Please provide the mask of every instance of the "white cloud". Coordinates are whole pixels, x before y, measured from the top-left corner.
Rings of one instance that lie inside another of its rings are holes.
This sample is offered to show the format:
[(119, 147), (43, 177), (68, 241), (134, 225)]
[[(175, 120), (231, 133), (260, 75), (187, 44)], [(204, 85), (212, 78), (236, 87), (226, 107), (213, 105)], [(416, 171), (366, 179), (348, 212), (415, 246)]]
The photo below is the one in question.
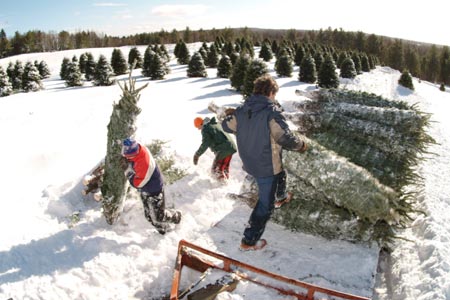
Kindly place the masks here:
[(203, 5), (162, 5), (156, 7), (152, 9), (151, 13), (158, 16), (167, 17), (182, 17), (202, 14), (206, 12), (207, 10), (207, 6)]

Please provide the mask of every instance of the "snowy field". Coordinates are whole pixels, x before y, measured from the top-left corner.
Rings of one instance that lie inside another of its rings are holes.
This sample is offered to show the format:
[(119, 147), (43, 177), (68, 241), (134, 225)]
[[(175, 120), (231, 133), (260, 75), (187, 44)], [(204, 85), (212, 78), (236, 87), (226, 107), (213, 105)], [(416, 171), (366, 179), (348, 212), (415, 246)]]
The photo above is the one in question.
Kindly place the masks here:
[[(178, 65), (174, 59), (170, 62), (171, 73), (163, 80), (150, 82), (136, 69), (133, 74), (139, 86), (149, 82), (149, 86), (142, 91), (139, 106), (143, 109), (137, 120), (137, 138), (146, 144), (157, 138), (168, 142), (167, 153), (175, 157), (177, 167), (185, 169), (188, 175), (178, 182), (166, 187), (167, 202), (183, 212), (182, 222), (175, 230), (161, 237), (145, 219), (139, 198), (134, 192), (126, 202), (124, 211), (118, 223), (112, 226), (107, 224), (101, 212), (101, 204), (81, 195), (83, 178), (106, 154), (107, 125), (112, 111), (112, 104), (120, 99), (121, 91), (118, 86), (94, 87), (90, 84), (68, 89), (58, 76), (62, 59), (90, 51), (96, 59), (101, 53), (110, 58), (113, 48), (104, 48), (21, 55), (0, 60), (0, 64), (5, 70), (9, 61), (46, 61), (53, 75), (43, 82), (46, 90), (33, 93), (22, 93), (0, 98), (0, 157), (3, 207), (0, 211), (0, 299), (160, 299), (170, 291), (178, 242), (183, 239), (208, 249), (270, 271), (325, 287), (376, 299), (391, 300), (409, 299), (432, 300), (450, 299), (450, 159), (450, 92), (440, 92), (436, 85), (414, 79), (414, 93), (397, 85), (400, 72), (381, 66), (352, 80), (341, 80), (341, 88), (372, 92), (391, 99), (399, 99), (418, 104), (422, 110), (433, 114), (430, 134), (440, 143), (430, 148), (431, 154), (420, 164), (419, 170), (425, 181), (424, 194), (419, 206), (428, 214), (416, 219), (412, 226), (400, 235), (407, 240), (399, 240), (390, 257), (383, 257), (377, 276), (378, 248), (352, 244), (288, 231), (270, 222), (264, 235), (269, 244), (263, 251), (251, 253), (238, 251), (240, 239), (251, 210), (243, 204), (227, 198), (226, 193), (239, 191), (244, 175), (238, 155), (234, 155), (231, 164), (231, 179), (226, 187), (215, 182), (208, 175), (213, 156), (209, 150), (201, 157), (197, 166), (192, 165), (192, 158), (201, 142), (201, 135), (193, 125), (195, 116), (212, 116), (206, 106), (212, 100), (221, 105), (239, 105), (242, 97), (230, 89), (229, 80), (216, 77), (216, 69), (208, 69), (208, 78), (187, 78), (185, 66)], [(276, 78), (271, 61), (269, 68), (280, 86), (277, 98), (287, 111), (292, 110), (292, 101), (297, 101), (294, 91), (312, 89), (312, 85), (298, 82), (298, 67), (291, 78)], [(220, 299), (285, 299), (244, 283), (233, 293), (220, 294)], [(186, 283), (195, 281), (198, 274), (189, 274)], [(191, 53), (199, 48), (201, 44), (191, 44)], [(126, 58), (130, 47), (121, 47)], [(145, 46), (138, 48), (143, 56)], [(172, 52), (173, 45), (166, 47)]]

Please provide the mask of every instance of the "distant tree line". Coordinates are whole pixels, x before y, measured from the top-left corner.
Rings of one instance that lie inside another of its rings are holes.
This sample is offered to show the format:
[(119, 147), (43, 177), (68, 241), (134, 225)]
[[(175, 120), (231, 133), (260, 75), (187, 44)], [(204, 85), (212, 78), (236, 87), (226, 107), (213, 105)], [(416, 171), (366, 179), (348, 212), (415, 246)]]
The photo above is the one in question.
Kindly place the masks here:
[(373, 56), (378, 58), (380, 64), (391, 67), (400, 71), (409, 71), (412, 75), (425, 80), (437, 83), (450, 84), (450, 52), (449, 47), (392, 38), (359, 32), (348, 32), (341, 29), (299, 30), (294, 29), (284, 30), (240, 28), (231, 28), (204, 30), (192, 30), (188, 27), (180, 31), (175, 29), (168, 31), (162, 30), (158, 32), (144, 33), (119, 37), (110, 36), (90, 31), (83, 31), (72, 33), (66, 31), (46, 33), (38, 30), (29, 31), (23, 34), (15, 32), (14, 36), (8, 38), (4, 30), (0, 29), (0, 58), (26, 53), (56, 51), (72, 49), (103, 47), (117, 47), (128, 45), (175, 44), (182, 40), (186, 43), (199, 42), (213, 42), (220, 38), (227, 42), (243, 40), (254, 46), (262, 46), (264, 41), (275, 42), (279, 44), (284, 42), (317, 44), (339, 50), (366, 53), (369, 57)]

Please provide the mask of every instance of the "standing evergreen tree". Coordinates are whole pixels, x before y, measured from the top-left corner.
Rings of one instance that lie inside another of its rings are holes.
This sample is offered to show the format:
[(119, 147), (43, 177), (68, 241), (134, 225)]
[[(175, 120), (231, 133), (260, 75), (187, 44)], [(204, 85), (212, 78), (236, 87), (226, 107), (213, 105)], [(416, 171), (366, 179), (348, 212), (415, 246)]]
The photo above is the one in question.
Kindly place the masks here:
[(94, 76), (93, 83), (96, 86), (109, 86), (115, 83), (115, 80), (111, 79), (113, 75), (113, 71), (105, 56), (101, 54), (98, 61), (96, 65)]
[(295, 65), (300, 66), (302, 61), (305, 56), (305, 51), (303, 47), (301, 45), (297, 47), (295, 54), (294, 61)]
[(245, 74), (249, 65), (250, 65), (251, 60), (249, 55), (240, 55), (236, 62), (233, 66), (231, 75), (230, 80), (231, 86), (235, 88), (238, 92), (242, 90), (244, 86), (244, 82)]
[(184, 41), (182, 41), (179, 47), (178, 52), (178, 58), (177, 60), (179, 64), (186, 65), (190, 62), (190, 54), (186, 44)]
[(299, 81), (307, 83), (315, 83), (317, 79), (317, 75), (316, 66), (314, 60), (310, 54), (307, 54), (302, 61), (300, 66), (299, 77)]
[(22, 86), (23, 86), (22, 82), (24, 71), (24, 69), (21, 61), (17, 60), (15, 61), (14, 67), (12, 80), (12, 85), (14, 90), (21, 90)]
[(13, 84), (14, 70), (14, 65), (12, 61), (11, 60), (8, 64), (8, 66), (6, 70), (6, 73), (8, 77), (11, 84)]
[[(128, 182), (122, 167), (121, 141), (126, 138), (134, 135), (136, 129), (135, 120), (141, 111), (137, 104), (140, 97), (139, 92), (147, 86), (147, 84), (137, 90), (135, 87), (135, 80), (131, 79), (131, 73), (130, 71), (129, 86), (125, 83), (123, 87), (119, 84), (123, 94), (117, 104), (114, 104), (113, 109), (108, 126), (107, 149), (107, 153), (105, 159), (103, 182), (101, 188), (103, 213), (108, 224), (112, 225), (116, 222), (122, 210), (127, 190)], [(106, 58), (102, 59), (106, 62)]]
[(358, 75), (357, 74), (353, 60), (349, 57), (348, 57), (344, 59), (341, 65), (340, 72), (340, 77), (345, 78), (353, 79), (354, 78)]
[(247, 99), (253, 93), (254, 85), (254, 81), (259, 77), (263, 75), (268, 73), (268, 69), (266, 64), (262, 60), (258, 59), (252, 59), (245, 73), (243, 93), (244, 99)]
[(40, 75), (38, 70), (35, 65), (31, 62), (26, 62), (24, 70), (22, 80), (22, 87), (25, 92), (34, 91), (32, 92), (37, 91), (43, 88)]
[(440, 66), (439, 81), (442, 83), (446, 84), (450, 83), (450, 51), (448, 46), (444, 46), (441, 51), (439, 60), (440, 62)]
[(232, 65), (231, 60), (227, 55), (222, 55), (222, 56), (218, 64), (217, 73), (217, 77), (222, 78), (229, 78), (231, 74), (232, 69)]
[(67, 73), (67, 69), (70, 62), (70, 59), (66, 57), (64, 57), (62, 63), (61, 62), (60, 73), (60, 77), (62, 80), (66, 80)]
[(128, 64), (130, 67), (130, 69), (134, 62), (135, 64), (135, 68), (142, 68), (143, 66), (143, 60), (139, 51), (137, 48), (138, 47), (134, 47), (130, 49), (128, 57)]
[(166, 69), (167, 69), (165, 61), (162, 59), (158, 53), (154, 53), (152, 60), (151, 58), (150, 72), (149, 76), (151, 80), (158, 80), (163, 79), (166, 74)]
[(49, 68), (47, 64), (43, 59), (38, 65), (38, 70), (40, 75), (42, 79), (49, 78), (51, 74)]
[(322, 51), (319, 50), (315, 52), (314, 57), (315, 67), (316, 65), (316, 70), (320, 70), (320, 68), (324, 59), (322, 52)]
[(360, 57), (358, 53), (354, 52), (355, 53), (352, 53), (351, 57), (354, 63), (357, 74), (362, 74), (362, 70), (361, 61)]
[(6, 57), (9, 53), (11, 49), (11, 46), (9, 41), (4, 30), (2, 28), (0, 31), (0, 58)]
[(167, 49), (164, 44), (161, 44), (159, 48), (160, 54), (161, 52), (161, 57), (164, 61), (168, 63), (170, 60), (170, 55)]
[(205, 65), (202, 57), (199, 52), (195, 52), (192, 57), (189, 63), (188, 62), (187, 76), (190, 77), (207, 77), (207, 74)]
[(408, 70), (404, 70), (401, 75), (398, 81), (399, 84), (404, 87), (408, 88), (412, 90), (414, 90), (414, 86), (413, 84), (412, 77), (409, 72)]
[(124, 56), (121, 50), (116, 48), (114, 48), (112, 53), (111, 60), (111, 66), (115, 75), (119, 75), (126, 74), (128, 70), (128, 66)]
[(278, 76), (281, 77), (290, 77), (292, 76), (293, 68), (291, 57), (287, 54), (285, 54), (278, 58), (276, 63), (275, 66), (275, 70)]
[(81, 73), (84, 74), (85, 74), (86, 70), (87, 61), (87, 57), (86, 53), (82, 53), (80, 56), (79, 61), (79, 68)]
[(273, 54), (270, 47), (267, 43), (263, 43), (263, 44), (259, 53), (259, 58), (263, 59), (265, 62), (269, 62), (273, 57)]
[(85, 79), (89, 81), (93, 80), (94, 78), (95, 71), (96, 67), (96, 63), (92, 54), (93, 53), (87, 52), (86, 55), (87, 59), (85, 71)]
[(82, 74), (77, 63), (73, 62), (69, 62), (68, 66), (67, 64), (66, 76), (65, 83), (66, 81), (66, 86), (71, 87), (78, 86), (82, 86), (83, 84), (82, 78)]
[(318, 83), (319, 87), (326, 88), (338, 88), (339, 86), (339, 80), (338, 76), (336, 72), (336, 66), (334, 61), (331, 55), (327, 54), (325, 57), (321, 67), (318, 73)]
[(151, 77), (151, 71), (152, 61), (155, 55), (155, 53), (150, 46), (148, 46), (144, 54), (144, 58), (142, 68), (142, 74), (146, 77)]
[(428, 51), (426, 57), (426, 65), (424, 69), (425, 71), (425, 79), (434, 83), (438, 80), (439, 72), (440, 74), (440, 67), (438, 53), (436, 45), (432, 45), (430, 49)]
[(209, 51), (207, 55), (206, 64), (206, 65), (211, 68), (216, 68), (219, 60), (218, 53), (217, 49), (214, 43), (210, 45)]
[(361, 56), (361, 70), (364, 72), (369, 72), (370, 70), (370, 65), (368, 57), (366, 53), (362, 53)]
[[(336, 64), (337, 68), (342, 68), (343, 66), (344, 61), (348, 58), (348, 55), (346, 51), (341, 51), (338, 56), (338, 58)], [(354, 64), (352, 60), (353, 66), (354, 68)], [(348, 77), (343, 77), (346, 78), (350, 78)]]
[(1, 66), (0, 67), (0, 97), (8, 96), (8, 95), (12, 94), (13, 91), (11, 83), (10, 83), (8, 75), (5, 72)]
[[(389, 47), (388, 52), (387, 62), (390, 67), (397, 70), (403, 70), (404, 66), (404, 57), (403, 44), (401, 40), (395, 40), (395, 42)], [(356, 61), (355, 64), (356, 66)]]

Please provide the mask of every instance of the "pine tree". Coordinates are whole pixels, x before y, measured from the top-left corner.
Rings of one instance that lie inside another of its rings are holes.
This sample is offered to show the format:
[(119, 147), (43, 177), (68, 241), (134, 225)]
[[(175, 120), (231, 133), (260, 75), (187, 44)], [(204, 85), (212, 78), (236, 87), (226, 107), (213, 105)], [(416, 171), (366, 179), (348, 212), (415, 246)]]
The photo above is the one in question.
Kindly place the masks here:
[(170, 60), (170, 55), (167, 49), (164, 44), (161, 44), (159, 48), (160, 54), (161, 52), (161, 57), (164, 61), (168, 63)]
[(229, 78), (231, 74), (232, 69), (232, 65), (231, 60), (227, 55), (222, 55), (222, 56), (218, 64), (217, 70), (217, 77), (222, 78)]
[(293, 70), (292, 61), (289, 55), (285, 54), (278, 58), (276, 63), (275, 66), (275, 70), (278, 76), (281, 77), (291, 77), (292, 75)]
[(370, 65), (368, 57), (366, 53), (361, 53), (361, 57), (360, 55), (361, 61), (361, 68), (362, 72), (369, 72), (370, 70)]
[(160, 56), (158, 53), (155, 53), (151, 61), (150, 70), (150, 76), (149, 76), (151, 80), (158, 80), (163, 79), (166, 74), (166, 70), (167, 68), (165, 62)]
[(412, 77), (409, 72), (408, 70), (404, 70), (402, 73), (401, 77), (399, 78), (398, 83), (402, 86), (408, 88), (412, 90), (414, 90), (414, 86), (413, 84)]
[(263, 59), (264, 61), (268, 62), (273, 58), (273, 54), (270, 47), (267, 43), (263, 43), (263, 44), (259, 53), (259, 58)]
[(79, 68), (81, 73), (84, 74), (86, 71), (87, 60), (87, 56), (86, 53), (82, 53), (80, 56), (79, 61)]
[[(403, 44), (401, 40), (395, 40), (395, 41), (390, 47), (388, 50), (388, 54), (387, 61), (388, 65), (394, 69), (399, 70), (403, 70), (404, 66), (404, 55)], [(355, 66), (357, 67), (356, 63), (355, 61)]]
[(179, 64), (185, 65), (189, 63), (190, 59), (190, 54), (186, 44), (183, 40), (180, 45), (178, 51), (178, 58), (177, 60)]
[[(342, 66), (345, 60), (349, 57), (346, 51), (341, 51), (338, 56), (338, 58), (336, 62), (336, 63), (337, 68), (341, 68), (344, 66)], [(352, 60), (353, 66), (354, 68), (354, 64)], [(348, 78), (347, 76), (346, 78)]]
[(130, 69), (134, 62), (135, 64), (135, 68), (142, 68), (143, 64), (143, 60), (139, 51), (137, 48), (138, 47), (134, 47), (130, 49), (128, 56), (128, 64), (130, 67)]
[(207, 77), (207, 74), (205, 65), (202, 57), (199, 52), (195, 52), (192, 57), (189, 63), (188, 62), (187, 76), (190, 77)]
[(300, 66), (302, 61), (305, 56), (305, 51), (303, 47), (304, 46), (298, 46), (295, 53), (294, 61), (295, 65)]
[(320, 68), (324, 60), (324, 57), (321, 51), (319, 50), (315, 52), (314, 56), (314, 60), (316, 68), (316, 70), (320, 70)]
[(68, 64), (70, 63), (70, 59), (66, 57), (64, 57), (62, 63), (61, 62), (60, 73), (60, 77), (62, 80), (66, 80)]
[(85, 72), (85, 79), (89, 81), (93, 80), (94, 78), (95, 71), (96, 67), (96, 63), (92, 54), (93, 53), (87, 52), (86, 55), (87, 58)]
[(209, 67), (212, 68), (216, 68), (219, 60), (218, 53), (217, 49), (214, 43), (210, 46), (209, 50), (205, 64)]
[(153, 57), (155, 56), (155, 53), (150, 46), (148, 46), (144, 54), (144, 58), (142, 68), (142, 74), (146, 77), (151, 77), (151, 69)]
[(8, 77), (11, 84), (12, 84), (14, 80), (13, 81), (14, 73), (14, 65), (12, 61), (11, 60), (8, 64), (8, 66), (6, 70), (6, 73)]
[(358, 75), (357, 74), (353, 60), (349, 57), (348, 57), (344, 59), (341, 65), (340, 72), (340, 77), (345, 78), (353, 79), (354, 78)]
[(317, 75), (316, 66), (314, 60), (310, 54), (307, 54), (302, 61), (301, 65), (300, 66), (299, 77), (299, 81), (307, 83), (315, 83), (317, 79)]
[[(101, 191), (103, 199), (102, 203), (103, 213), (108, 224), (112, 225), (116, 222), (122, 210), (127, 190), (127, 179), (123, 171), (121, 164), (122, 160), (121, 151), (121, 141), (126, 138), (134, 135), (136, 129), (135, 120), (141, 111), (137, 104), (140, 97), (139, 92), (147, 86), (147, 84), (137, 89), (135, 87), (136, 81), (131, 78), (131, 71), (129, 81), (129, 87), (125, 82), (124, 86), (118, 84), (123, 93), (118, 103), (114, 105), (108, 126), (107, 151), (105, 162), (103, 181)], [(107, 62), (105, 57), (103, 61)]]
[(15, 61), (14, 67), (12, 81), (12, 85), (14, 90), (21, 90), (23, 85), (22, 82), (24, 71), (24, 69), (21, 61), (17, 60)]
[(12, 94), (13, 90), (8, 76), (1, 66), (0, 67), (0, 97), (8, 96), (8, 95)]
[(249, 65), (250, 65), (251, 60), (249, 55), (240, 55), (236, 62), (233, 66), (231, 75), (230, 80), (231, 86), (235, 88), (238, 92), (242, 90), (244, 86), (244, 82), (245, 74)]
[(357, 74), (362, 74), (362, 70), (361, 61), (360, 57), (358, 53), (354, 52), (351, 56), (352, 59), (354, 63)]
[(338, 88), (339, 86), (339, 79), (336, 72), (336, 66), (334, 61), (331, 55), (327, 54), (325, 57), (321, 67), (318, 73), (318, 83), (319, 87), (324, 88)]
[(49, 78), (51, 74), (49, 68), (47, 64), (43, 59), (38, 65), (38, 70), (40, 75), (42, 79)]
[(245, 73), (243, 90), (242, 92), (245, 99), (246, 99), (253, 93), (254, 85), (254, 81), (259, 77), (263, 75), (268, 73), (268, 69), (266, 64), (262, 60), (258, 59), (252, 59)]
[(37, 91), (43, 88), (40, 75), (38, 70), (35, 65), (31, 62), (27, 62), (25, 65), (22, 80), (22, 87), (25, 92), (36, 91)]
[(112, 53), (111, 60), (111, 66), (115, 75), (122, 75), (127, 73), (128, 69), (127, 63), (123, 54), (121, 50), (116, 48), (114, 48)]
[(97, 63), (96, 66), (93, 80), (93, 84), (96, 86), (109, 86), (115, 83), (115, 80), (110, 79), (113, 75), (113, 71), (105, 56), (101, 54)]
[(82, 74), (77, 63), (73, 62), (69, 62), (68, 66), (67, 64), (66, 77), (65, 82), (68, 87), (81, 86), (83, 85), (82, 76)]

